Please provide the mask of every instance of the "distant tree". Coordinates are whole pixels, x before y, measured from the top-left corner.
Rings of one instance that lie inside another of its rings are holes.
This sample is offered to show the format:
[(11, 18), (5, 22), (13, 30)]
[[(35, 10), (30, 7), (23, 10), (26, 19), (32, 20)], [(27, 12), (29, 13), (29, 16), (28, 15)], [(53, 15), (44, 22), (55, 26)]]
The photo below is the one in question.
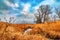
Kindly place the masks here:
[[(50, 6), (48, 5), (41, 5), (37, 11), (38, 13), (38, 17), (36, 14), (35, 16), (37, 20), (36, 23), (43, 23), (43, 22), (47, 21), (48, 21), (48, 16), (51, 12)], [(42, 22), (42, 19), (44, 21)]]
[(60, 19), (60, 10), (59, 12), (58, 8), (55, 7), (56, 14), (57, 14)]
[(34, 14), (36, 18), (35, 22), (38, 23), (42, 23), (41, 18), (43, 17), (39, 17), (39, 15)]
[(13, 18), (15, 17), (10, 17), (8, 21), (6, 17), (4, 17), (4, 20), (9, 23), (13, 23), (17, 20), (15, 19)]
[(56, 17), (58, 16), (54, 15), (53, 18), (54, 20), (52, 21), (56, 21)]
[(0, 17), (0, 21), (1, 23), (1, 19)]
[(4, 16), (4, 20), (7, 22), (6, 16), (5, 18)]

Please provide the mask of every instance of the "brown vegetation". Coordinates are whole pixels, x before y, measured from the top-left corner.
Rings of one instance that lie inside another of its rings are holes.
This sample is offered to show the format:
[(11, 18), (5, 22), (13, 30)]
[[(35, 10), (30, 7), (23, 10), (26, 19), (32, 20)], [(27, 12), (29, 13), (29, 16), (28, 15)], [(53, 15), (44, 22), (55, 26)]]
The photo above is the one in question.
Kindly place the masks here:
[[(42, 24), (9, 24), (9, 23), (0, 22), (0, 40), (49, 40), (49, 39), (56, 39), (59, 40), (60, 39), (60, 21), (55, 21), (55, 22), (47, 22)], [(31, 28), (32, 30), (29, 31), (28, 32), (26, 32), (26, 34), (23, 33), (29, 28)], [(6, 25), (9, 26), (6, 28)], [(5, 30), (5, 28), (7, 29)], [(7, 25), (8, 24), (8, 25)]]

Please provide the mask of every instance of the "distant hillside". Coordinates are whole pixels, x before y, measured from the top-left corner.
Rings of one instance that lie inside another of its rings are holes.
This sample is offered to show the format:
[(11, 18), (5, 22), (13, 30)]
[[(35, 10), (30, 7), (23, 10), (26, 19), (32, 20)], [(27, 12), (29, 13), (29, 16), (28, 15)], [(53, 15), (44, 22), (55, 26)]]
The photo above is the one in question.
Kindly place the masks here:
[[(9, 40), (18, 40), (19, 39), (19, 40), (24, 40), (24, 38), (25, 38), (25, 40), (28, 40), (29, 39), (29, 40), (38, 40), (38, 39), (41, 40), (44, 39), (44, 40), (48, 40), (48, 39), (56, 39), (57, 38), (57, 39), (60, 39), (60, 21), (55, 21), (55, 22), (45, 22), (45, 23), (41, 23), (41, 24), (10, 24), (10, 23), (0, 22), (0, 39), (7, 40), (9, 39)], [(34, 39), (35, 36), (36, 38)], [(31, 29), (30, 31), (29, 29)], [(25, 37), (27, 37), (26, 39)], [(33, 37), (31, 38), (31, 37)], [(29, 30), (29, 31), (28, 30)], [(18, 36), (19, 36), (19, 37)], [(28, 37), (29, 36), (29, 37)], [(24, 38), (23, 37), (24, 37)]]

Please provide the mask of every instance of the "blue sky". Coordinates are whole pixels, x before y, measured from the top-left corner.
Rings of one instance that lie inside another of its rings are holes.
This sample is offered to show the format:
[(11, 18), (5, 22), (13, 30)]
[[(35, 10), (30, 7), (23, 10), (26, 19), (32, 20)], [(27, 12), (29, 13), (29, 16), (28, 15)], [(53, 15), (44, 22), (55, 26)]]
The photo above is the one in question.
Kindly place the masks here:
[[(21, 18), (22, 20), (24, 19), (24, 21), (29, 20), (28, 23), (31, 19), (33, 23), (33, 19), (35, 19), (35, 17), (34, 17), (33, 12), (34, 12), (34, 10), (38, 9), (38, 8), (40, 5), (46, 5), (47, 4), (51, 6), (53, 10), (54, 7), (57, 7), (58, 9), (60, 9), (60, 0), (0, 0), (0, 18), (2, 18), (8, 16), (7, 18), (11, 16), (14, 16), (15, 18), (18, 18), (17, 23), (18, 23), (18, 22)], [(28, 17), (27, 15), (29, 15)], [(25, 19), (27, 19), (25, 20)], [(30, 19), (29, 19), (30, 18)]]

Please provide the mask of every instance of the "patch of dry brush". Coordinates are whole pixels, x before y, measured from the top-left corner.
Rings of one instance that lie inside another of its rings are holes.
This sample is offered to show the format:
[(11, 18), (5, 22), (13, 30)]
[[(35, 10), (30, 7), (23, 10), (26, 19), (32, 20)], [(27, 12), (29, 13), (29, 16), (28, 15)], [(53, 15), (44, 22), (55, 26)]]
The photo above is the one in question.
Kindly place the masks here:
[[(59, 40), (60, 39), (60, 21), (55, 21), (55, 22), (47, 22), (42, 24), (9, 24), (9, 23), (0, 22), (0, 40), (49, 40), (49, 39), (54, 39), (54, 40), (56, 39)], [(32, 30), (26, 32), (26, 34), (23, 33), (29, 28), (31, 28)], [(8, 24), (7, 26), (9, 27), (6, 28), (6, 24)], [(5, 28), (7, 29), (5, 30)], [(2, 35), (2, 34), (4, 34)], [(4, 31), (5, 30), (5, 31)]]

